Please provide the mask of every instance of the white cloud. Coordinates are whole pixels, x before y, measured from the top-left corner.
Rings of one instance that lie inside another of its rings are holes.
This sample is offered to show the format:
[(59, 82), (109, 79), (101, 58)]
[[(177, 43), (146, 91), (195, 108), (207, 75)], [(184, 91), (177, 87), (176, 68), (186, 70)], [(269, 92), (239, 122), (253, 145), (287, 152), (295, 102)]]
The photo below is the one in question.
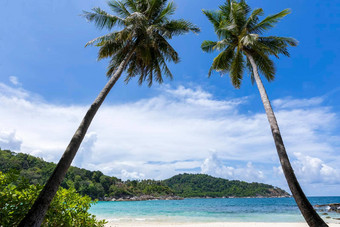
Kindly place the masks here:
[(261, 171), (256, 169), (251, 162), (248, 162), (246, 166), (237, 168), (229, 166), (224, 165), (222, 160), (220, 160), (215, 152), (213, 152), (209, 157), (205, 159), (201, 167), (201, 173), (208, 174), (217, 177), (225, 178), (230, 179), (241, 180), (251, 182), (260, 181), (264, 179), (264, 173)]
[(294, 153), (294, 157), (295, 156), (297, 160), (293, 161), (293, 165), (296, 173), (299, 177), (303, 181), (310, 183), (330, 183), (328, 184), (340, 183), (340, 169), (336, 169), (324, 163), (325, 162), (320, 159), (315, 157), (313, 157), (299, 153)]
[(15, 131), (10, 132), (2, 131), (0, 129), (0, 148), (7, 149), (14, 151), (20, 151), (22, 142), (22, 140), (17, 137)]
[[(340, 184), (340, 169), (333, 168), (329, 165), (325, 164), (325, 162), (319, 158), (313, 157), (306, 155), (301, 154), (303, 153), (294, 152), (294, 156), (291, 160), (292, 166), (296, 175), (300, 182), (307, 184), (318, 184), (322, 183), (327, 184)], [(273, 167), (274, 172), (278, 175), (283, 175), (283, 171), (280, 165), (276, 167)]]
[(21, 85), (21, 84), (18, 79), (18, 78), (14, 76), (10, 76), (9, 78), (10, 82), (14, 85)]
[[(218, 100), (210, 93), (200, 88), (177, 87), (163, 86), (158, 95), (151, 98), (123, 104), (103, 104), (93, 121), (74, 163), (78, 166), (94, 170), (98, 169), (107, 174), (123, 177), (137, 178), (143, 175), (147, 178), (162, 179), (184, 171), (198, 172), (203, 171), (223, 175), (230, 175), (250, 181), (256, 180), (272, 183), (273, 167), (279, 163), (267, 120), (263, 110), (258, 113), (240, 113), (240, 106), (247, 105), (248, 98)], [(21, 146), (16, 148), (19, 151), (32, 154), (50, 161), (58, 161), (85, 113), (89, 105), (58, 105), (44, 101), (41, 97), (21, 88), (15, 88), (0, 83), (0, 131), (15, 132), (15, 138), (21, 142)], [(295, 108), (279, 108), (276, 113), (288, 153), (299, 152), (303, 155), (307, 155), (324, 160), (325, 165), (332, 166), (340, 161), (338, 154), (339, 140), (337, 115), (329, 108), (315, 102), (312, 106), (299, 107), (295, 99), (294, 104), (284, 104)], [(222, 164), (234, 162), (250, 163), (247, 166), (231, 165), (226, 166)], [(217, 161), (210, 154), (211, 150), (216, 150)], [(324, 166), (324, 175), (332, 171)], [(1, 145), (3, 149), (14, 148), (9, 145)], [(257, 169), (265, 165), (268, 169)]]
[(143, 179), (145, 178), (145, 174), (136, 172), (135, 171), (133, 172), (129, 172), (124, 169), (121, 172), (122, 177), (126, 179)]
[(29, 92), (21, 88), (14, 88), (6, 85), (2, 83), (0, 83), (0, 89), (1, 95), (0, 97), (3, 99), (17, 98), (18, 99), (25, 99), (29, 97)]
[(273, 101), (273, 106), (276, 108), (302, 108), (314, 106), (318, 106), (319, 105), (324, 101), (323, 98), (319, 97), (315, 97), (308, 99), (294, 99), (290, 97), (282, 99), (277, 99)]
[(207, 174), (219, 177), (228, 178), (228, 179), (233, 177), (234, 173), (234, 168), (223, 165), (222, 161), (217, 158), (217, 155), (214, 151), (209, 157), (205, 159), (201, 167), (201, 173)]
[(97, 133), (93, 132), (88, 132), (83, 141), (80, 147), (74, 160), (73, 161), (72, 165), (75, 165), (79, 167), (84, 167), (83, 164), (86, 163), (87, 158), (91, 156), (95, 147), (95, 144), (98, 138)]

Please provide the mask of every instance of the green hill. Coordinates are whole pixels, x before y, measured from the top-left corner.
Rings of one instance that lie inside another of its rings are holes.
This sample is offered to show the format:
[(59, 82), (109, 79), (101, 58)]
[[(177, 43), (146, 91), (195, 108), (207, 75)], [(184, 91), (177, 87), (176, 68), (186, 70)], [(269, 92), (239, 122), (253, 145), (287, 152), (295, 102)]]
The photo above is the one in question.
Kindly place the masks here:
[(217, 178), (204, 174), (180, 174), (164, 181), (164, 183), (170, 187), (177, 195), (184, 197), (260, 197), (258, 196), (268, 197), (289, 196), (289, 194), (283, 190), (279, 188), (267, 184), (257, 183), (248, 183), (243, 181), (233, 180), (229, 180), (221, 178)]
[[(122, 180), (115, 177), (110, 177), (105, 175), (99, 171), (91, 171), (75, 167), (70, 167), (63, 182), (62, 182), (61, 186), (67, 189), (73, 187), (82, 195), (87, 195), (94, 199), (102, 200), (106, 197), (117, 198), (134, 196), (147, 195), (157, 196), (172, 195), (174, 194), (172, 190), (160, 181), (150, 180), (135, 181), (137, 180), (123, 182)], [(0, 150), (0, 171), (4, 172), (13, 171), (17, 172), (22, 176), (28, 179), (31, 184), (45, 184), (56, 166), (54, 163), (44, 161), (43, 159), (26, 154), (12, 152), (8, 150)]]
[[(121, 198), (130, 198), (136, 196), (142, 196), (144, 195), (156, 197), (169, 196), (194, 197), (233, 197), (262, 196), (266, 197), (281, 196), (288, 196), (289, 194), (281, 189), (269, 185), (258, 183), (248, 183), (241, 181), (231, 181), (202, 174), (183, 174), (177, 175), (169, 179), (161, 181), (151, 180), (132, 180), (123, 181), (115, 177), (106, 176), (101, 171), (91, 171), (71, 166), (61, 186), (67, 189), (73, 187), (82, 195), (89, 195), (92, 199)], [(5, 172), (14, 171), (28, 179), (31, 184), (44, 184), (57, 164), (45, 161), (42, 159), (26, 154), (12, 152), (8, 150), (0, 150), (0, 171)]]

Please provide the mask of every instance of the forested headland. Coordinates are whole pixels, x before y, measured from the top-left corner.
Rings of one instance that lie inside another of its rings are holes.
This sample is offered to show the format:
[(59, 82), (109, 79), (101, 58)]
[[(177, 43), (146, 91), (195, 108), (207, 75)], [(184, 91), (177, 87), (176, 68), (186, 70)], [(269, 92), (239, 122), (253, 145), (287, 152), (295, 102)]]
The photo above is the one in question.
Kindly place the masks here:
[[(281, 197), (290, 196), (287, 192), (271, 185), (259, 183), (249, 183), (242, 181), (217, 178), (204, 174), (180, 174), (165, 180), (130, 180), (124, 181), (116, 177), (104, 175), (101, 171), (91, 171), (71, 166), (61, 186), (66, 189), (74, 188), (80, 195), (87, 195), (93, 199), (106, 200), (128, 200), (134, 198), (142, 198), (146, 199), (159, 198), (176, 198), (181, 197), (185, 198), (196, 197)], [(43, 159), (26, 154), (12, 152), (8, 150), (0, 150), (0, 171), (5, 173), (10, 172), (14, 172), (28, 180), (30, 184), (38, 185), (44, 185), (56, 165), (56, 164), (44, 161)]]

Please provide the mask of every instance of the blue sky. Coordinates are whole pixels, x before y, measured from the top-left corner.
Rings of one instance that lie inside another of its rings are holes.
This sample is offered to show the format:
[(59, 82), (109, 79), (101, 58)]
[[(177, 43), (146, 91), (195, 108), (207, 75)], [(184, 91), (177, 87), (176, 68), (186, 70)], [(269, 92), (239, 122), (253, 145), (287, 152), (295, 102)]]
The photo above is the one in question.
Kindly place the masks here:
[[(151, 178), (162, 179), (184, 171), (208, 173), (217, 176), (234, 179), (253, 180), (274, 184), (287, 189), (280, 170), (269, 128), (256, 87), (251, 85), (249, 78), (245, 76), (241, 89), (237, 90), (231, 86), (228, 76), (221, 77), (216, 73), (208, 80), (207, 73), (215, 55), (201, 52), (200, 45), (203, 40), (216, 40), (212, 27), (202, 13), (201, 9), (216, 9), (223, 1), (176, 0), (177, 11), (174, 17), (189, 19), (203, 30), (199, 35), (191, 34), (174, 38), (171, 43), (182, 58), (179, 64), (169, 64), (174, 76), (174, 81), (165, 80), (165, 85), (149, 87), (145, 85), (139, 87), (134, 79), (127, 86), (121, 79), (111, 92), (90, 129), (75, 163), (83, 168), (98, 169), (107, 174), (125, 178)], [(106, 32), (100, 31), (79, 15), (97, 5), (107, 10), (106, 1), (46, 1), (38, 0), (33, 2), (3, 0), (0, 4), (0, 89), (0, 103), (3, 108), (0, 114), (0, 147), (33, 154), (50, 161), (57, 161), (76, 127), (87, 108), (107, 81), (105, 74), (107, 61), (96, 62), (97, 51), (95, 47), (83, 48), (86, 42)], [(276, 61), (277, 70), (275, 82), (265, 84), (269, 96), (273, 103), (289, 154), (308, 195), (339, 195), (340, 184), (339, 153), (340, 76), (338, 70), (339, 59), (340, 5), (337, 1), (309, 1), (305, 0), (269, 1), (247, 0), (253, 8), (262, 7), (267, 15), (289, 8), (293, 11), (267, 35), (294, 36), (299, 42), (298, 47), (290, 48), (291, 58), (283, 57)], [(320, 191), (320, 186), (328, 189)]]

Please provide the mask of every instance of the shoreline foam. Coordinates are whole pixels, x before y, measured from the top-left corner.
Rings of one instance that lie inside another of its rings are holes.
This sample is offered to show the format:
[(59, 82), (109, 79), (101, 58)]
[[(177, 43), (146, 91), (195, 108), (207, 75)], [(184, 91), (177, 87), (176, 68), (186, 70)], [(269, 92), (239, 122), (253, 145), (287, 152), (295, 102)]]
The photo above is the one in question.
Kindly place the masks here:
[[(123, 223), (115, 222), (110, 222), (105, 225), (105, 227), (149, 227), (147, 226), (156, 227), (210, 227), (307, 227), (309, 226), (305, 223), (277, 223), (257, 222), (219, 222), (197, 223), (170, 223), (158, 222), (160, 223), (148, 222), (150, 223), (144, 222)], [(340, 223), (337, 224), (333, 223), (328, 223), (329, 227), (340, 227)]]

